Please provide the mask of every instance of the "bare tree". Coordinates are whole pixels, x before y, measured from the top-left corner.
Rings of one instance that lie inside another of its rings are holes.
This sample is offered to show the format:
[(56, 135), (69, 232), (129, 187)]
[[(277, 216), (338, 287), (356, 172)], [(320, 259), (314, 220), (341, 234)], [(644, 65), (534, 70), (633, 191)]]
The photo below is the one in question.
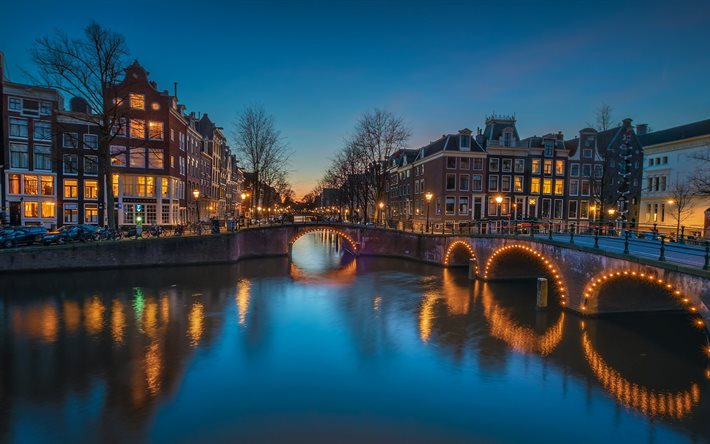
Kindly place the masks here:
[[(36, 83), (61, 91), (71, 97), (79, 97), (86, 100), (90, 113), (73, 113), (72, 117), (96, 126), (99, 132), (98, 151), (98, 168), (99, 176), (105, 179), (99, 181), (99, 195), (104, 196), (109, 226), (115, 229), (114, 198), (112, 184), (112, 155), (109, 145), (123, 124), (126, 110), (122, 105), (126, 97), (117, 97), (115, 86), (123, 74), (128, 53), (123, 36), (92, 21), (84, 30), (84, 36), (79, 39), (71, 39), (66, 33), (58, 31), (52, 36), (47, 36), (37, 39), (32, 50), (32, 58), (38, 69), (37, 77), (33, 76)], [(102, 214), (103, 210), (100, 206), (100, 221), (103, 222)], [(113, 153), (114, 156), (122, 153)]]
[(361, 155), (366, 164), (366, 168), (363, 172), (368, 178), (369, 192), (365, 202), (366, 207), (372, 201), (374, 210), (378, 211), (377, 203), (383, 199), (387, 181), (386, 163), (392, 154), (398, 150), (404, 148), (411, 133), (401, 118), (385, 110), (375, 109), (374, 111), (364, 113), (357, 123), (353, 134), (346, 144)]
[(605, 131), (609, 129), (613, 126), (612, 114), (613, 108), (609, 105), (603, 102), (595, 112), (595, 119), (596, 123), (594, 126), (597, 131)]
[(707, 196), (710, 195), (710, 149), (692, 156), (696, 163), (696, 169), (692, 174), (690, 180), (694, 192), (699, 195), (703, 195)]
[(673, 205), (675, 211), (670, 212), (670, 216), (677, 222), (676, 227), (676, 239), (678, 239), (681, 225), (692, 213), (692, 209), (694, 205), (693, 198), (695, 194), (692, 184), (688, 181), (683, 179), (679, 176), (677, 176), (670, 188), (671, 201), (669, 201), (669, 204)]
[(273, 186), (279, 180), (285, 180), (289, 160), (291, 154), (280, 133), (276, 128), (273, 116), (266, 113), (265, 108), (258, 106), (252, 106), (245, 109), (238, 117), (234, 124), (234, 136), (237, 155), (240, 157), (247, 170), (251, 170), (254, 178), (251, 203), (252, 209), (262, 196), (263, 188)]

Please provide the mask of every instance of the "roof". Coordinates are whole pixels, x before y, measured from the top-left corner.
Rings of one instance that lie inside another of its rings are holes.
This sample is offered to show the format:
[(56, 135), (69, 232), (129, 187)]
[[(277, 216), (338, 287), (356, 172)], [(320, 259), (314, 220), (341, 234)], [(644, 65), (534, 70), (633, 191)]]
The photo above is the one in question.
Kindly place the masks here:
[[(452, 134), (445, 134), (440, 138), (422, 147), (418, 150), (419, 154), (416, 159), (420, 159), (442, 151), (480, 152), (484, 153), (485, 151), (477, 141), (474, 135), (466, 134), (465, 131), (471, 132), (465, 129), (458, 133)], [(471, 135), (470, 139), (471, 143), (470, 150), (461, 149), (460, 145), (461, 135)]]
[(710, 119), (700, 121), (663, 130), (649, 133), (638, 137), (643, 147), (687, 139), (705, 135), (710, 135)]

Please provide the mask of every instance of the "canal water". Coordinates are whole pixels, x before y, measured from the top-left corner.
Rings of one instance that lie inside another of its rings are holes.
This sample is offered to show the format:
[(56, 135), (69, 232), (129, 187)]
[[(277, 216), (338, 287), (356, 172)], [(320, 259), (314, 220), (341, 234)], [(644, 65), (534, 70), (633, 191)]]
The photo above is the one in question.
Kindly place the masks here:
[(348, 256), (336, 238), (314, 232), (295, 243), (292, 263), (284, 258), (244, 261), (235, 265), (141, 269), (14, 276), (3, 276), (0, 299), (0, 442), (19, 443), (81, 442), (262, 443), (348, 443), (597, 442), (652, 443), (707, 442), (710, 438), (710, 384), (704, 336), (684, 315), (656, 314), (587, 319), (552, 308), (536, 311), (534, 282), (483, 283), (467, 281), (465, 270), (445, 269), (401, 260)]

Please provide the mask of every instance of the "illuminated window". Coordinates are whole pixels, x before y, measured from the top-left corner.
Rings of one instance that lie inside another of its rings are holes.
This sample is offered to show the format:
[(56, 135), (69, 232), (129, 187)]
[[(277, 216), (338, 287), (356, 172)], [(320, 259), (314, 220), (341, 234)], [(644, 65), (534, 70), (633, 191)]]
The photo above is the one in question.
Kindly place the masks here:
[(563, 176), (565, 173), (565, 161), (563, 160), (556, 160), (555, 163), (555, 175), (559, 176)]
[(520, 193), (524, 192), (523, 187), (523, 176), (515, 176), (514, 179), (514, 192), (519, 193)]
[(21, 176), (18, 174), (10, 174), (9, 177), (9, 188), (8, 193), (11, 194), (20, 194), (21, 192)]
[(63, 206), (63, 217), (64, 223), (69, 224), (74, 224), (78, 223), (78, 208), (77, 204), (66, 204), (66, 202)]
[(552, 160), (548, 160), (550, 159), (544, 161), (544, 174), (547, 175), (552, 175)]
[(52, 176), (40, 176), (41, 186), (41, 194), (44, 195), (53, 195), (54, 193), (54, 177)]
[(531, 181), (531, 193), (538, 194), (540, 193), (540, 187), (541, 179), (539, 178), (532, 178)]
[(145, 153), (145, 149), (141, 147), (130, 147), (130, 167), (137, 168), (145, 168), (146, 162)]
[(37, 202), (24, 202), (24, 216), (28, 218), (35, 218), (39, 217), (39, 203)]
[(65, 179), (63, 183), (64, 183), (64, 198), (76, 199), (78, 196), (78, 183), (77, 179)]
[(85, 180), (84, 183), (84, 199), (98, 199), (98, 184), (96, 180)]
[(131, 93), (130, 95), (129, 93), (129, 100), (130, 108), (144, 110), (145, 108), (145, 96), (141, 94), (135, 94)]
[(98, 209), (97, 204), (86, 204), (84, 208), (84, 222), (88, 224), (94, 224), (98, 223)]
[(552, 179), (544, 179), (543, 182), (543, 194), (552, 194)]
[(532, 173), (535, 174), (540, 174), (541, 168), (541, 164), (540, 159), (532, 159), (531, 165), (532, 167)]
[(141, 139), (145, 138), (145, 121), (138, 119), (130, 119), (130, 137), (133, 138)]
[(169, 182), (168, 178), (163, 177), (162, 179), (161, 177), (161, 195), (164, 199), (169, 197)]
[(38, 195), (38, 190), (39, 182), (37, 176), (33, 176), (25, 175), (24, 178), (24, 194), (33, 195)]
[(564, 193), (564, 180), (557, 180), (557, 178), (554, 182), (555, 190), (555, 195), (563, 195)]
[(111, 162), (112, 166), (117, 167), (126, 167), (126, 161), (127, 157), (126, 153), (127, 149), (123, 146), (116, 146), (112, 145), (110, 148), (111, 154)]
[(113, 175), (112, 176), (112, 189), (114, 197), (119, 195), (119, 175), (115, 174)]
[(155, 169), (162, 169), (164, 165), (163, 160), (163, 149), (159, 148), (157, 149), (149, 148), (148, 151), (148, 168)]
[(160, 104), (158, 102), (154, 102), (151, 104), (151, 108), (156, 111), (160, 109)]
[(163, 140), (163, 122), (155, 121), (148, 121), (148, 134), (149, 139), (154, 140)]
[(44, 218), (51, 218), (55, 217), (55, 202), (42, 202), (41, 207), (41, 217)]

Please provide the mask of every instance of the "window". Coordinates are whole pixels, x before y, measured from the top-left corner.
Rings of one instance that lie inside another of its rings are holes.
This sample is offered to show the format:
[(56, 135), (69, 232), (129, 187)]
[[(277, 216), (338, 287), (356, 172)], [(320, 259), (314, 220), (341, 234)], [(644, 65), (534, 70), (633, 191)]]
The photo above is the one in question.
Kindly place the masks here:
[(583, 157), (587, 159), (591, 159), (593, 157), (592, 154), (592, 149), (584, 149), (583, 152)]
[(659, 191), (660, 179), (659, 177), (654, 177), (654, 191)]
[(590, 164), (586, 164), (582, 165), (582, 177), (591, 177), (592, 165)]
[(163, 149), (161, 148), (154, 149), (153, 147), (148, 150), (148, 168), (155, 169), (163, 169)]
[(564, 180), (559, 179), (555, 179), (554, 184), (554, 194), (557, 195), (564, 195)]
[(551, 200), (547, 198), (541, 200), (541, 216), (544, 218), (550, 218), (551, 216)]
[(130, 119), (130, 137), (133, 138), (141, 139), (145, 138), (145, 121), (138, 119)]
[(446, 158), (447, 164), (447, 169), (456, 169), (457, 162), (455, 157), (448, 157)]
[(24, 194), (33, 195), (38, 195), (38, 190), (39, 184), (38, 177), (36, 176), (24, 175)]
[(64, 134), (63, 132), (63, 139), (62, 146), (65, 148), (77, 148), (78, 146), (78, 134), (76, 133), (69, 133), (65, 132)]
[(48, 196), (54, 195), (54, 176), (40, 176), (40, 190), (42, 195), (50, 195)]
[(514, 164), (514, 172), (517, 173), (523, 173), (525, 169), (525, 159), (515, 159)]
[(539, 178), (532, 178), (531, 181), (531, 190), (530, 192), (534, 194), (540, 194), (540, 189), (541, 179)]
[(139, 147), (130, 147), (130, 167), (137, 168), (145, 168), (146, 163), (145, 148)]
[(96, 180), (84, 180), (84, 199), (98, 199), (98, 184)]
[(521, 193), (524, 192), (523, 177), (524, 176), (514, 176), (514, 186), (513, 191), (517, 193)]
[(600, 164), (595, 164), (594, 167), (594, 177), (597, 178), (602, 178), (603, 174), (603, 166)]
[(161, 210), (161, 222), (164, 224), (169, 224), (170, 222), (170, 206), (168, 205), (162, 205)]
[(577, 212), (578, 208), (578, 201), (574, 200), (570, 200), (568, 203), (568, 218), (571, 219), (576, 219), (578, 216)]
[(505, 175), (501, 177), (501, 191), (506, 192), (510, 192), (511, 190), (511, 176), (510, 176)]
[(460, 138), (460, 144), (461, 148), (465, 150), (469, 150), (471, 145), (471, 136), (469, 135), (461, 135)]
[(458, 214), (461, 215), (468, 215), (469, 211), (469, 201), (468, 197), (459, 197)]
[(163, 122), (155, 121), (148, 121), (148, 135), (149, 139), (154, 140), (163, 140)]
[(20, 112), (22, 109), (22, 99), (18, 98), (10, 97), (9, 100), (9, 110), (12, 111)]
[(163, 177), (162, 179), (161, 177), (161, 197), (164, 198), (168, 198), (169, 196), (169, 182), (168, 178)]
[(483, 159), (481, 158), (474, 158), (473, 161), (473, 170), (477, 170), (478, 171), (483, 170)]
[(74, 199), (78, 198), (78, 179), (65, 179), (63, 183), (64, 183), (64, 198), (69, 198)]
[(174, 130), (172, 127), (170, 130), (170, 137), (171, 141), (174, 141)]
[(55, 216), (55, 202), (50, 202), (46, 201), (41, 203), (41, 217), (44, 218), (54, 218)]
[(9, 135), (11, 137), (28, 138), (28, 124), (27, 119), (11, 118), (9, 120), (9, 128), (10, 132)]
[(142, 197), (155, 197), (155, 177), (151, 176), (124, 176), (123, 181), (124, 195)]
[(463, 174), (459, 175), (459, 190), (462, 191), (468, 191), (469, 189), (469, 175), (467, 174)]
[(46, 102), (42, 101), (44, 102), (40, 102), (40, 114), (43, 115), (51, 115), (52, 113), (52, 103), (50, 102)]
[(503, 134), (504, 140), (503, 142), (505, 147), (510, 147), (512, 143), (512, 133), (510, 132), (506, 132)]
[(38, 121), (34, 121), (33, 136), (34, 140), (51, 141), (52, 135), (52, 127), (51, 122)]
[(111, 162), (112, 166), (117, 167), (126, 167), (126, 147), (113, 145), (110, 147), (111, 157)]
[(129, 96), (129, 100), (130, 108), (144, 110), (145, 108), (145, 96), (141, 94), (136, 94), (130, 93)]
[(552, 179), (544, 179), (543, 182), (543, 194), (552, 194)]
[(489, 176), (488, 181), (488, 191), (498, 191), (498, 176)]
[(9, 187), (8, 192), (10, 194), (20, 194), (21, 192), (21, 176), (18, 174), (10, 174), (9, 176), (8, 183)]
[(51, 170), (51, 146), (34, 145), (34, 154), (33, 152), (34, 160), (34, 170)]
[(662, 164), (667, 164), (668, 162), (668, 158), (667, 156), (663, 156)]
[(552, 160), (547, 159), (545, 160), (544, 161), (544, 175), (552, 175)]
[(456, 189), (456, 175), (452, 173), (448, 173), (446, 176), (446, 190), (450, 191)]
[(559, 199), (555, 199), (553, 205), (553, 218), (558, 219), (562, 219), (563, 217), (563, 200)]
[(29, 157), (28, 152), (28, 146), (25, 144), (12, 143), (11, 141), (10, 146), (10, 167), (15, 168), (27, 169), (29, 165), (28, 162)]
[(125, 137), (126, 135), (126, 127), (127, 127), (125, 118), (122, 118), (117, 121), (114, 121), (114, 122), (112, 126), (111, 133), (112, 135)]
[(118, 174), (114, 174), (111, 181), (112, 183), (112, 188), (114, 197), (120, 196), (119, 195), (119, 176)]
[(84, 211), (84, 223), (91, 224), (98, 224), (98, 208), (97, 204), (85, 204)]
[(455, 198), (452, 196), (446, 196), (445, 205), (445, 214), (447, 215), (451, 215), (455, 214)]
[(649, 167), (654, 165), (654, 161), (653, 158), (649, 158), (648, 161), (648, 165)]
[(541, 170), (541, 163), (540, 159), (532, 159), (531, 166), (532, 164), (532, 173), (535, 174), (540, 174)]
[(134, 218), (135, 213), (134, 212), (134, 204), (124, 204), (124, 223), (131, 224), (133, 224), (135, 219)]
[(577, 163), (571, 163), (570, 166), (570, 176), (573, 177), (578, 177), (579, 175), (580, 169), (580, 165)]
[(550, 140), (545, 140), (544, 143), (544, 156), (547, 157), (551, 157), (553, 156), (554, 142)]
[(70, 224), (74, 224), (78, 223), (78, 208), (77, 204), (68, 204), (64, 203), (64, 223)]
[(489, 158), (489, 172), (498, 172), (499, 170), (499, 159), (495, 158), (491, 158), (490, 160)]
[(660, 191), (666, 191), (667, 184), (667, 180), (666, 176), (661, 176), (660, 179)]
[(87, 149), (92, 149), (94, 150), (98, 149), (98, 135), (92, 134), (84, 134), (83, 136), (84, 148)]
[(22, 114), (35, 117), (39, 117), (39, 102), (35, 100), (23, 99), (23, 105)]
[(576, 179), (571, 179), (570, 181), (569, 194), (571, 196), (577, 196), (579, 193), (579, 181)]
[(24, 216), (27, 218), (38, 218), (39, 216), (39, 203), (37, 202), (24, 202)]
[(472, 191), (482, 191), (482, 176), (477, 174), (476, 175), (472, 175)]
[(63, 157), (63, 170), (64, 174), (73, 175), (77, 175), (79, 166), (78, 161), (78, 156), (75, 154), (65, 154)]
[(580, 201), (579, 204), (579, 218), (582, 219), (588, 219), (589, 215), (589, 202), (587, 201)]
[(154, 224), (157, 222), (156, 204), (146, 204), (145, 207), (145, 220), (144, 222), (149, 225)]
[(470, 159), (468, 158), (461, 158), (459, 161), (459, 168), (463, 170), (469, 170), (470, 168)]
[(495, 197), (489, 195), (488, 200), (488, 215), (491, 216), (495, 216), (499, 213), (497, 213), (498, 208), (498, 204), (495, 200)]
[(98, 156), (84, 156), (84, 175), (94, 176), (98, 175)]
[(590, 196), (590, 182), (587, 180), (582, 180), (581, 183), (581, 195), (584, 196)]
[(565, 161), (563, 160), (556, 160), (555, 163), (555, 175), (558, 176), (564, 176), (565, 172)]
[(502, 172), (512, 172), (512, 159), (508, 158), (504, 158), (503, 160), (502, 158), (502, 165), (501, 163), (502, 168)]

